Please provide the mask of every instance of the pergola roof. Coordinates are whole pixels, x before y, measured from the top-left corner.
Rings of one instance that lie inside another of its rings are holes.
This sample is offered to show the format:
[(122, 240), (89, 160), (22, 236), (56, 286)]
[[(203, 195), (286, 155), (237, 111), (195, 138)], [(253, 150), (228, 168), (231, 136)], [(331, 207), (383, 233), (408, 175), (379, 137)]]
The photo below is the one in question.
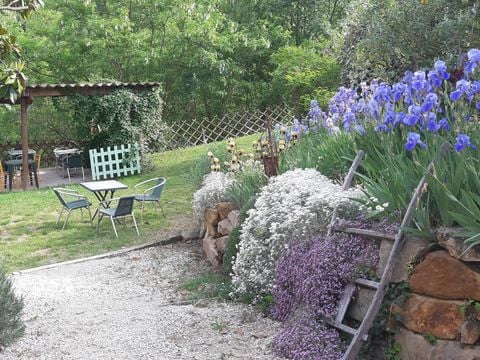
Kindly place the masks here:
[[(28, 85), (22, 95), (17, 100), (16, 104), (21, 105), (20, 118), (21, 116), (21, 129), (22, 147), (23, 167), (28, 170), (28, 126), (27, 111), (28, 107), (33, 101), (35, 97), (53, 97), (66, 96), (72, 94), (79, 94), (88, 96), (101, 95), (105, 95), (110, 93), (115, 90), (124, 88), (135, 92), (139, 92), (160, 86), (162, 84), (155, 82), (129, 82), (125, 83), (119, 82), (85, 83), (63, 84), (44, 84)], [(28, 171), (22, 172), (22, 186), (24, 190), (27, 188), (28, 180)], [(0, 103), (8, 103), (8, 99), (1, 99)]]
[(28, 85), (25, 90), (23, 97), (29, 98), (47, 96), (65, 96), (74, 93), (86, 95), (104, 95), (118, 89), (124, 88), (135, 91), (140, 91), (160, 86), (161, 84), (157, 82), (108, 82), (104, 83), (84, 83), (64, 84), (66, 83), (58, 84), (38, 84)]

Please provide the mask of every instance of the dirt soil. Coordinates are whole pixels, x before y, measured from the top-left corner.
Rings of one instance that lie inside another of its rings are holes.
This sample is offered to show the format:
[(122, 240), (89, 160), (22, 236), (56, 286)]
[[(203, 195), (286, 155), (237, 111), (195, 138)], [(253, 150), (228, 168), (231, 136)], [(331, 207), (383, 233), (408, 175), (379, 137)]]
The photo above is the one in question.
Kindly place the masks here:
[(121, 256), (58, 266), (12, 275), (17, 294), (23, 295), (25, 302), (26, 335), (0, 354), (1, 360), (34, 359), (212, 359), (276, 359), (271, 348), (272, 339), (278, 328), (278, 324), (264, 317), (249, 306), (229, 302), (203, 301), (191, 303), (183, 302), (185, 290), (180, 290), (179, 285), (186, 279), (211, 270), (202, 252), (199, 240), (154, 247), (126, 253)]

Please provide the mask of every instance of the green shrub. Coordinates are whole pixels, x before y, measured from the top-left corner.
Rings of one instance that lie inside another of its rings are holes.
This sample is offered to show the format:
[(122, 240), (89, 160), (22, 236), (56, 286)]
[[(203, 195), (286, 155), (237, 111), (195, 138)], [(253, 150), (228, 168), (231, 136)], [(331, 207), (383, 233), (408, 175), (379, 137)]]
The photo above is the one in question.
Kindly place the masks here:
[(0, 265), (0, 349), (7, 346), (24, 334), (24, 325), (21, 318), (23, 307), (23, 298), (15, 296), (10, 279), (7, 276), (4, 271), (1, 262)]
[(235, 227), (231, 232), (228, 239), (223, 259), (223, 266), (227, 273), (229, 274), (233, 271), (232, 268), (235, 262), (238, 251), (238, 245), (240, 242), (240, 227)]
[(227, 193), (230, 199), (237, 205), (240, 210), (240, 221), (243, 222), (247, 215), (248, 210), (253, 208), (257, 194), (263, 186), (267, 184), (267, 178), (264, 173), (263, 164), (256, 162), (246, 162), (241, 171), (235, 173), (235, 179), (231, 186), (227, 189)]
[(312, 168), (316, 169), (323, 175), (337, 182), (342, 182), (344, 177), (348, 170), (355, 155), (355, 149), (354, 144), (349, 137), (348, 134), (342, 133), (336, 136), (330, 136), (323, 132), (312, 132), (301, 138), (294, 147), (285, 152), (281, 158), (279, 167), (281, 173), (298, 168), (303, 169)]

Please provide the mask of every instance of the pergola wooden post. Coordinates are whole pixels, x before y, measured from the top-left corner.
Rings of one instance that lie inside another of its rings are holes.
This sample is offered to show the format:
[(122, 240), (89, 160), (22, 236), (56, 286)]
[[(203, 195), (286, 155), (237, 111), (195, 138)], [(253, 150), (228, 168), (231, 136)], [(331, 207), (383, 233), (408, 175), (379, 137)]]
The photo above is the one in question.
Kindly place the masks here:
[[(118, 82), (112, 83), (101, 83), (53, 84), (28, 85), (25, 90), (24, 94), (15, 102), (21, 106), (20, 116), (21, 120), (22, 166), (23, 169), (29, 169), (28, 160), (29, 143), (28, 120), (28, 106), (32, 104), (35, 97), (59, 97), (74, 94), (79, 94), (87, 96), (104, 95), (110, 94), (112, 91), (120, 89), (127, 89), (138, 93), (150, 89), (161, 86), (161, 84), (156, 82), (122, 83)], [(22, 171), (22, 186), (23, 190), (27, 189), (29, 181), (29, 171)], [(0, 103), (11, 104), (7, 99), (0, 99)]]
[[(29, 163), (28, 165), (29, 155), (29, 145), (28, 122), (28, 105), (32, 103), (32, 98), (27, 97), (23, 97), (20, 99), (21, 113), (20, 111), (21, 119), (21, 129), (22, 151), (22, 169), (29, 169)], [(22, 183), (22, 189), (25, 190), (27, 189), (29, 180), (29, 171), (22, 171), (22, 177), (21, 175)]]

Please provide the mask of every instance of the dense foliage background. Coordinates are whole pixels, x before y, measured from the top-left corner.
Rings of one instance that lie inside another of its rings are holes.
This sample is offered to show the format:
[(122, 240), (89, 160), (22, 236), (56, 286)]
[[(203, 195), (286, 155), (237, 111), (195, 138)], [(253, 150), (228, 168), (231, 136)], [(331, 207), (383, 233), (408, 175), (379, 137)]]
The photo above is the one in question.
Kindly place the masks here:
[[(417, 0), (382, 1), (376, 0), (263, 0), (161, 0), (47, 0), (42, 8), (25, 19), (15, 14), (1, 13), (0, 23), (12, 32), (21, 46), (29, 83), (89, 82), (114, 80), (119, 81), (160, 81), (163, 85), (163, 119), (169, 123), (182, 119), (209, 117), (247, 108), (252, 109), (280, 103), (291, 105), (298, 116), (306, 109), (309, 99), (316, 97), (323, 106), (340, 84), (346, 85), (375, 77), (395, 79), (406, 69), (422, 68), (438, 57), (446, 58), (450, 66), (461, 66), (460, 53), (468, 48), (478, 47), (480, 39), (478, 0), (447, 1), (435, 0), (423, 5)], [(46, 100), (38, 102), (32, 112), (31, 137), (71, 137), (61, 120), (74, 116), (67, 106), (59, 106)], [(0, 111), (1, 140), (17, 140), (18, 109)], [(55, 129), (58, 125), (62, 130), (60, 135)]]

